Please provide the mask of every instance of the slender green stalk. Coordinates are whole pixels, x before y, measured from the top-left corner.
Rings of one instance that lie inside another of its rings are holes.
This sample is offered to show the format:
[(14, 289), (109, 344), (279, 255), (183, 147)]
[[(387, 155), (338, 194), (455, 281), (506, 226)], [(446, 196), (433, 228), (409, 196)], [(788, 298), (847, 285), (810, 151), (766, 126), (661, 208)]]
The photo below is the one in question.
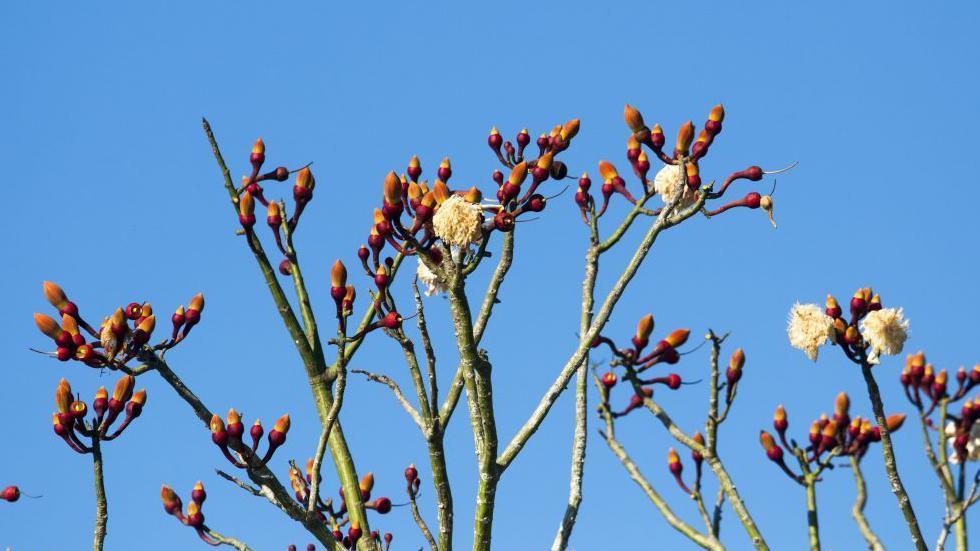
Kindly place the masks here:
[(690, 539), (699, 546), (706, 549), (719, 551), (725, 549), (717, 540), (700, 532), (676, 515), (664, 499), (656, 491), (640, 471), (638, 467), (615, 437), (613, 420), (608, 408), (604, 407), (599, 411), (605, 423), (605, 431), (600, 431), (601, 436), (626, 469), (631, 479), (637, 483), (670, 526)]
[(809, 547), (811, 551), (820, 551), (821, 547), (820, 540), (818, 515), (816, 497), (816, 480), (808, 476), (805, 485), (806, 491), (808, 535)]
[(98, 431), (94, 431), (91, 441), (91, 452), (93, 457), (94, 485), (96, 501), (96, 513), (93, 546), (93, 551), (102, 551), (107, 530), (108, 512), (108, 508), (104, 483), (103, 468), (103, 460), (101, 450), (101, 442)]
[(909, 497), (899, 475), (890, 433), (887, 427), (883, 404), (878, 386), (871, 371), (872, 366), (862, 357), (861, 366), (875, 418), (881, 434), (881, 445), (887, 475), (892, 489), (909, 530), (913, 546), (918, 551), (926, 551), (927, 547), (924, 540)]
[(852, 514), (869, 548), (874, 551), (884, 551), (884, 548), (879, 539), (872, 529), (864, 514), (864, 509), (867, 502), (867, 494), (866, 485), (860, 465), (860, 461), (851, 454), (850, 461), (853, 475), (855, 480), (856, 492), (855, 502), (852, 507)]
[[(569, 494), (566, 510), (551, 548), (552, 551), (564, 551), (567, 547), (577, 516), (582, 499), (582, 488), (587, 438), (588, 403), (587, 398), (589, 354), (586, 354), (576, 372), (575, 419), (570, 471)], [(595, 300), (594, 293), (599, 268), (598, 231), (596, 219), (594, 215), (590, 220), (590, 244), (586, 252), (585, 273), (582, 289), (582, 303), (579, 334), (585, 336), (592, 321)]]

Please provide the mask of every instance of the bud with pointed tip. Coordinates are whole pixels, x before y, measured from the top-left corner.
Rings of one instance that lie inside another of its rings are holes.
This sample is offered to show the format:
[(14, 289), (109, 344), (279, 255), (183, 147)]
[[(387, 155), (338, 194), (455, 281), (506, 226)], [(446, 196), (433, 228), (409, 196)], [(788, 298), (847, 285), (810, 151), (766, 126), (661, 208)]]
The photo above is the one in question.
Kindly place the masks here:
[(228, 436), (224, 423), (218, 415), (213, 414), (209, 425), (210, 430), (212, 433), (212, 441), (220, 447), (224, 447), (226, 444)]
[(640, 319), (637, 326), (635, 335), (633, 339), (633, 343), (638, 349), (642, 349), (648, 344), (650, 335), (652, 334), (655, 324), (652, 314), (647, 314)]
[(642, 134), (649, 131), (639, 110), (627, 103), (624, 108), (624, 119), (627, 125), (634, 134)]
[(438, 178), (444, 182), (448, 181), (452, 174), (451, 164), (449, 158), (445, 157), (441, 162), (438, 168), (437, 173)]
[(35, 313), (34, 318), (35, 323), (41, 332), (53, 340), (57, 341), (63, 332), (61, 328), (58, 324), (52, 317), (45, 314)]
[(160, 494), (163, 505), (166, 512), (171, 515), (177, 515), (181, 512), (182, 506), (181, 500), (173, 490), (173, 489), (165, 484), (162, 485)]
[(277, 231), (282, 223), (282, 216), (279, 204), (275, 201), (270, 201), (267, 208), (267, 223), (270, 228)]
[[(700, 466), (703, 460), (703, 455), (695, 450), (692, 449), (691, 455), (692, 459), (695, 463), (697, 468), (700, 469)], [(705, 444), (704, 438), (700, 432), (695, 432), (693, 436), (692, 435), (692, 440), (703, 447)]]
[(771, 461), (779, 463), (783, 460), (783, 449), (777, 445), (772, 435), (766, 431), (760, 431), (760, 442), (767, 456)]
[(254, 199), (250, 191), (245, 191), (242, 195), (239, 202), (239, 220), (241, 225), (247, 230), (251, 229), (255, 223), (255, 214), (254, 216), (255, 206)]
[(288, 414), (283, 414), (275, 423), (273, 428), (269, 433), (267, 438), (271, 449), (272, 448), (278, 447), (285, 443), (287, 434), (290, 427), (290, 419)]
[(677, 329), (668, 335), (664, 340), (673, 347), (677, 348), (685, 344), (689, 336), (691, 331), (688, 329)]
[(835, 400), (835, 416), (842, 417), (847, 416), (849, 412), (850, 402), (849, 396), (844, 392), (840, 392), (837, 396)]
[(705, 125), (705, 129), (713, 136), (721, 132), (722, 128), (722, 124), (725, 114), (724, 108), (722, 104), (718, 104), (713, 107), (709, 113), (708, 119)]
[(773, 425), (778, 434), (783, 436), (788, 427), (788, 420), (786, 411), (783, 405), (778, 405), (775, 411), (773, 421)]
[(560, 133), (560, 137), (563, 142), (567, 143), (578, 134), (580, 126), (580, 119), (576, 119), (568, 120), (562, 127)]
[(299, 204), (305, 203), (312, 199), (312, 195), (315, 187), (315, 179), (309, 167), (305, 167), (298, 172), (293, 189), (294, 200)]
[(680, 156), (687, 156), (689, 152), (691, 144), (694, 138), (695, 127), (691, 121), (688, 121), (682, 125), (678, 131), (677, 139), (675, 147), (675, 157)]
[(72, 390), (67, 380), (62, 378), (56, 388), (55, 399), (55, 403), (58, 413), (68, 413), (73, 399)]
[(904, 423), (906, 415), (902, 413), (890, 415), (886, 418), (886, 426), (889, 432), (894, 432), (900, 429)]

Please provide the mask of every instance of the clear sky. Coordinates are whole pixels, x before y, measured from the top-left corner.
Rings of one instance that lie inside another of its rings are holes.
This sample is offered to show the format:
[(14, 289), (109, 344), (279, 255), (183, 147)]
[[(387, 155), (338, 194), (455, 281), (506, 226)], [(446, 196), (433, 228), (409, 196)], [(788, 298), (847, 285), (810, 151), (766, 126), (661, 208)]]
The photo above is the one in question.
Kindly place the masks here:
[[(972, 3), (675, 3), (545, 2), (525, 3), (249, 3), (6, 2), (0, 39), (0, 156), (6, 171), (1, 284), (4, 294), (0, 415), (8, 423), (0, 454), (0, 485), (14, 483), (43, 498), (0, 507), (0, 544), (18, 551), (84, 548), (91, 538), (93, 507), (90, 458), (76, 455), (50, 432), (51, 399), (59, 377), (87, 396), (114, 377), (33, 355), (27, 347), (44, 345), (30, 314), (45, 307), (40, 281), (57, 280), (92, 318), (133, 300), (149, 300), (163, 313), (204, 290), (209, 304), (191, 339), (169, 356), (172, 365), (215, 410), (235, 408), (268, 422), (288, 410), (295, 426), (273, 464), (285, 478), (285, 459), (310, 457), (319, 430), (299, 364), (247, 248), (241, 243), (199, 122), (208, 115), (236, 175), (246, 170), (249, 145), (262, 135), (271, 163), (296, 166), (313, 160), (319, 186), (299, 237), (315, 305), (328, 311), (328, 266), (338, 257), (351, 264), (368, 228), (383, 176), (417, 153), (430, 176), (443, 155), (452, 157), (456, 186), (475, 184), (490, 192), (495, 162), (484, 141), (492, 124), (509, 136), (526, 126), (534, 133), (573, 117), (582, 118), (582, 132), (564, 157), (573, 172), (593, 171), (599, 159), (624, 160), (623, 104), (630, 101), (672, 133), (688, 118), (699, 124), (717, 101), (728, 108), (725, 129), (701, 168), (705, 180), (754, 164), (774, 168), (799, 159), (799, 168), (779, 178), (774, 232), (761, 212), (740, 211), (708, 221), (698, 217), (662, 236), (606, 331), (625, 340), (642, 314), (654, 312), (660, 336), (675, 326), (733, 332), (729, 343), (746, 348), (748, 360), (738, 402), (721, 436), (721, 452), (753, 515), (774, 549), (799, 549), (806, 541), (804, 494), (763, 457), (756, 440), (778, 403), (785, 403), (798, 439), (841, 389), (852, 393), (854, 414), (871, 414), (859, 371), (832, 352), (814, 366), (786, 343), (785, 316), (794, 301), (820, 302), (829, 291), (845, 300), (858, 286), (873, 285), (887, 305), (903, 306), (912, 323), (911, 350), (924, 348), (935, 365), (952, 369), (980, 361), (976, 337), (978, 223), (973, 203), (977, 177), (977, 6)], [(274, 508), (216, 478), (214, 468), (228, 466), (188, 408), (161, 380), (149, 375), (147, 410), (122, 438), (106, 446), (110, 549), (193, 549), (204, 544), (162, 511), (157, 491), (164, 481), (186, 494), (202, 479), (211, 495), (204, 509), (209, 525), (263, 550), (312, 540)], [(551, 203), (538, 222), (521, 225), (517, 259), (485, 342), (495, 363), (495, 396), (500, 437), (508, 440), (575, 347), (585, 233), (569, 192)], [(566, 501), (572, 403), (566, 395), (500, 484), (495, 532), (496, 549), (541, 549), (550, 544)], [(571, 545), (580, 550), (689, 547), (664, 523), (598, 437), (591, 426), (583, 508)], [(401, 501), (405, 465), (426, 463), (424, 441), (384, 388), (353, 378), (342, 418), (361, 471), (375, 471), (377, 494)], [(620, 436), (650, 479), (686, 519), (697, 522), (696, 510), (670, 481), (664, 458), (671, 439), (646, 415), (620, 421)], [(941, 519), (942, 496), (923, 456), (917, 425), (911, 422), (895, 436), (899, 463), (928, 540), (933, 541)], [(847, 469), (837, 469), (818, 487), (823, 535), (828, 549), (861, 548), (849, 511), (855, 487)], [(465, 408), (448, 432), (450, 472), (456, 488), (458, 542), (468, 545), (476, 474)], [(864, 462), (870, 488), (869, 519), (891, 549), (907, 548), (906, 533), (875, 447)], [(703, 419), (704, 383), (657, 396), (688, 431)], [(353, 365), (406, 378), (395, 343), (378, 337)], [(427, 300), (446, 380), (455, 364), (445, 298)], [(911, 412), (898, 383), (901, 357), (876, 367), (887, 410)], [(376, 525), (395, 534), (396, 550), (424, 545), (407, 510), (398, 508)], [(638, 231), (604, 264), (599, 290), (608, 289)], [(708, 352), (702, 348), (677, 366), (686, 379), (704, 378)], [(722, 533), (731, 550), (749, 548), (741, 528), (728, 511)], [(427, 469), (423, 469), (423, 513), (435, 523)], [(980, 542), (980, 517), (974, 517), (970, 536)], [(474, 277), (473, 289), (482, 289), (489, 268)], [(326, 487), (335, 492), (336, 477), (326, 470)], [(620, 200), (608, 218), (626, 212)]]

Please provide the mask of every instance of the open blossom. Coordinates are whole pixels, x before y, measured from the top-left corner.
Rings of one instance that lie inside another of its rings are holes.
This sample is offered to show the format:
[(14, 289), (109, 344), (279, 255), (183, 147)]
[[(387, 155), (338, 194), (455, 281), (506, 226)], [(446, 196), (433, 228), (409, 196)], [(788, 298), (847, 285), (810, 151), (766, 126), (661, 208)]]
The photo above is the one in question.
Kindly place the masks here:
[(459, 196), (453, 195), (444, 201), (439, 207), (432, 221), (435, 234), (449, 245), (464, 247), (477, 242), (482, 238), (481, 225), (483, 221), (481, 210), (479, 206), (466, 200)]
[(789, 315), (787, 331), (791, 346), (802, 350), (810, 360), (816, 361), (819, 347), (828, 342), (834, 342), (836, 337), (832, 318), (825, 313), (818, 305), (796, 303), (792, 308)]
[[(967, 455), (967, 460), (972, 461), (980, 460), (980, 423), (975, 422), (971, 427), (968, 440), (966, 445)], [(955, 422), (951, 421), (946, 424), (945, 431), (949, 448), (949, 463), (958, 464), (960, 459), (953, 446), (956, 433)]]
[(908, 336), (909, 322), (903, 318), (903, 312), (901, 308), (886, 308), (869, 312), (861, 322), (861, 329), (863, 337), (870, 345), (872, 350), (867, 360), (872, 363), (877, 363), (879, 355), (896, 355), (901, 353), (905, 342)]
[(425, 295), (430, 296), (444, 292), (446, 290), (442, 283), (434, 272), (427, 267), (420, 259), (417, 268), (417, 280), (425, 286)]
[(660, 194), (665, 204), (669, 204), (675, 201), (679, 201), (679, 206), (686, 206), (692, 203), (695, 198), (695, 193), (686, 185), (682, 176), (682, 167), (679, 165), (666, 165), (654, 176), (654, 189), (656, 193)]

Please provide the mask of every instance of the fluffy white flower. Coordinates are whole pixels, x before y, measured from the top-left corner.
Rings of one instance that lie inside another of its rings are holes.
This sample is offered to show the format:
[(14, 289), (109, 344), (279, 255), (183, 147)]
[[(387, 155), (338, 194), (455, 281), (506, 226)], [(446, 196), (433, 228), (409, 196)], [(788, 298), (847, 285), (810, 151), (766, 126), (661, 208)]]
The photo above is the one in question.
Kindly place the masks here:
[(425, 295), (430, 296), (444, 292), (446, 290), (442, 283), (438, 278), (436, 274), (429, 269), (420, 259), (417, 268), (417, 280), (425, 286)]
[(901, 353), (905, 342), (908, 336), (909, 322), (903, 318), (903, 309), (885, 308), (883, 309), (869, 312), (861, 322), (861, 331), (864, 338), (871, 346), (872, 351), (868, 358), (870, 363), (877, 363), (879, 355), (896, 355)]
[(796, 303), (792, 308), (789, 315), (787, 330), (790, 343), (793, 347), (802, 350), (810, 360), (816, 361), (819, 347), (828, 342), (834, 342), (836, 338), (833, 319), (829, 316), (816, 304), (804, 304)]
[(655, 175), (653, 184), (656, 193), (660, 194), (665, 204), (678, 200), (681, 207), (691, 204), (695, 198), (695, 192), (685, 185), (680, 165), (666, 165)]
[(465, 247), (477, 242), (482, 238), (481, 226), (483, 219), (480, 207), (467, 201), (461, 197), (454, 195), (444, 201), (439, 207), (432, 221), (435, 234), (449, 245)]
[[(972, 461), (976, 461), (980, 460), (980, 423), (975, 422), (971, 427), (969, 438), (966, 445), (967, 453), (967, 460)], [(955, 423), (951, 421), (946, 424), (945, 430), (949, 450), (948, 456), (950, 463), (956, 464), (959, 463), (959, 458), (953, 446), (953, 441), (956, 431)]]

